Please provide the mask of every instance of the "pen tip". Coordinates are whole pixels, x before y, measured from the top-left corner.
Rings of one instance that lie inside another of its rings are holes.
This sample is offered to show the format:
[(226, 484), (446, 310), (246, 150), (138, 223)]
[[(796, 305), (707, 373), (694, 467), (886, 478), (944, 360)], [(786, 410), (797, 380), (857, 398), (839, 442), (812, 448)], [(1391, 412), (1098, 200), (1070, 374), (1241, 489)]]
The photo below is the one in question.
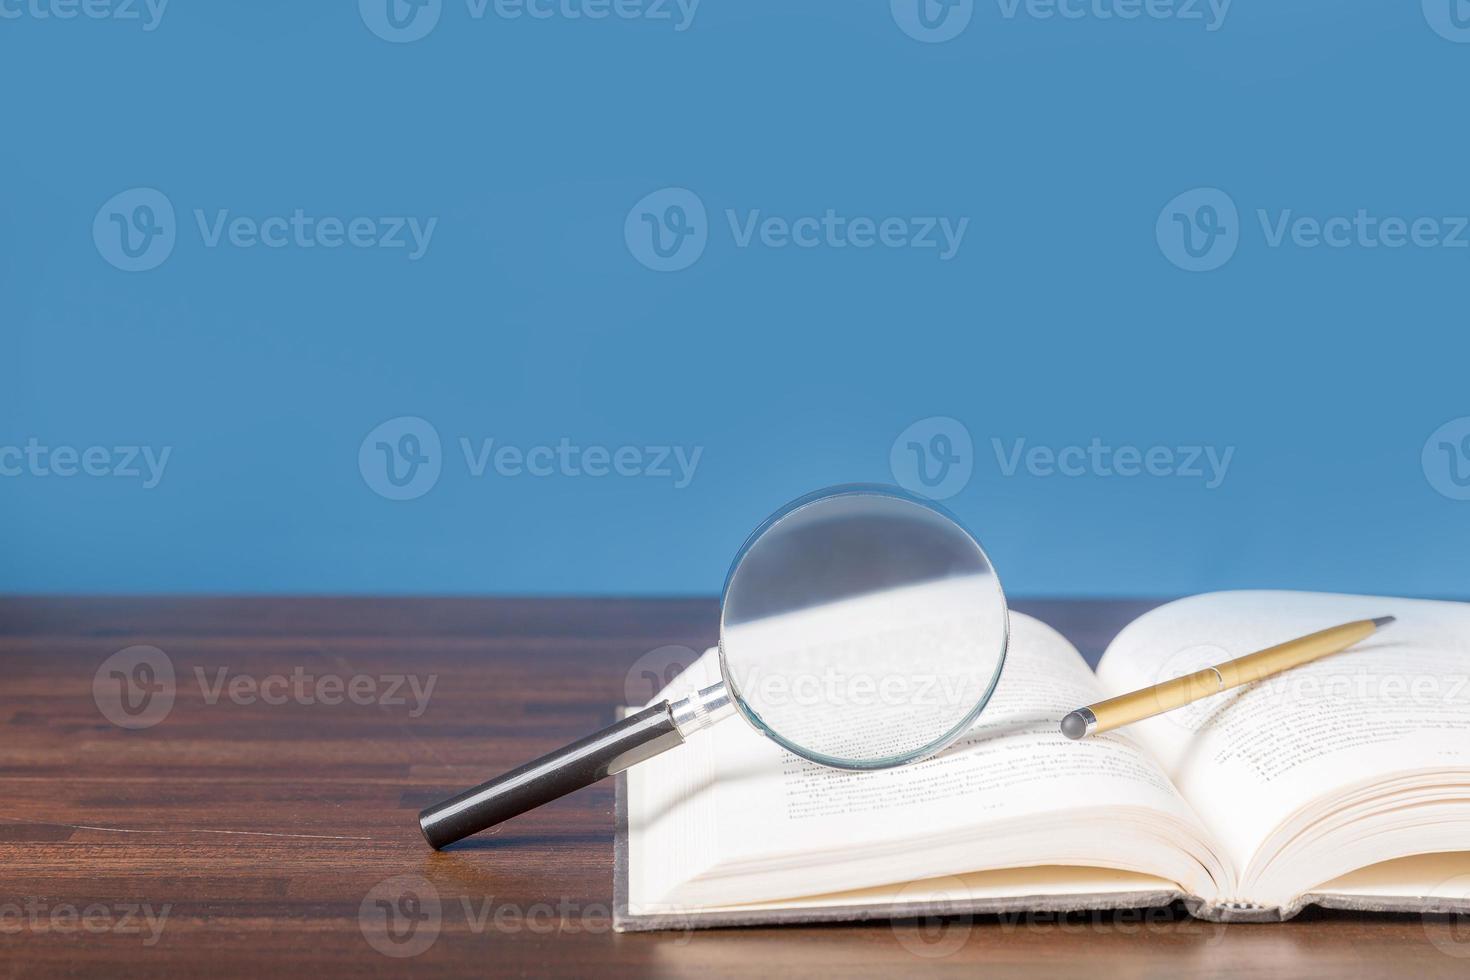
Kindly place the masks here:
[(1396, 621), (1396, 617), (1391, 615), (1390, 616), (1386, 616), (1375, 618), (1372, 621), (1376, 628), (1381, 628)]
[(1063, 718), (1060, 725), (1061, 732), (1069, 739), (1078, 740), (1086, 734), (1086, 720), (1080, 711), (1073, 711)]

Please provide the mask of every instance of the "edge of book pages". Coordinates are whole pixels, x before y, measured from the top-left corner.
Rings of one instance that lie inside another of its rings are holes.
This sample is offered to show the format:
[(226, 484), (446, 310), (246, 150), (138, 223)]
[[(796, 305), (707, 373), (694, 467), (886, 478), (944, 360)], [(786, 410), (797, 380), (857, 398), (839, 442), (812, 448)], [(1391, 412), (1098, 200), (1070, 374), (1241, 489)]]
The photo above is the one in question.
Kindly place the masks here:
[(1408, 902), (1402, 896), (1381, 897), (1308, 893), (1290, 907), (1269, 909), (1253, 906), (1212, 906), (1176, 888), (1090, 894), (1042, 895), (916, 903), (883, 903), (815, 908), (698, 911), (671, 913), (644, 913), (630, 908), (627, 775), (621, 772), (615, 776), (615, 809), (613, 927), (615, 933), (810, 923), (901, 919), (941, 915), (1001, 915), (1009, 913), (1054, 913), (1164, 907), (1181, 900), (1191, 916), (1216, 923), (1273, 922), (1289, 920), (1310, 904), (1329, 909), (1370, 912), (1445, 913), (1470, 914), (1470, 900), (1461, 902), (1430, 898)]

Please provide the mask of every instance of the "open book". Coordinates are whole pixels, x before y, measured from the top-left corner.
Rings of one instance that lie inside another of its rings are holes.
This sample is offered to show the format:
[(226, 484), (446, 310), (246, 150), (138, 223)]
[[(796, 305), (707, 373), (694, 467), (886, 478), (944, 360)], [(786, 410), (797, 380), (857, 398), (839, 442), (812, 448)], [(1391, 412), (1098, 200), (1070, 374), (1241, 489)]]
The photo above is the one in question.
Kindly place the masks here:
[[(1108, 648), (1095, 675), (1067, 639), (1035, 618), (1012, 613), (1010, 650), (995, 694), (970, 733), (935, 758), (905, 767), (869, 772), (834, 771), (796, 758), (733, 717), (620, 775), (615, 927), (621, 930), (882, 917), (935, 913), (1142, 907), (1182, 899), (1197, 917), (1227, 920), (1287, 919), (1307, 904), (1377, 910), (1470, 911), (1470, 604), (1292, 592), (1228, 592), (1191, 597), (1153, 610), (1127, 626)], [(1061, 717), (1078, 707), (1343, 622), (1386, 615), (1398, 622), (1343, 653), (1104, 735), (1069, 742), (1057, 729)], [(710, 650), (658, 696), (676, 698), (719, 680), (718, 656)]]

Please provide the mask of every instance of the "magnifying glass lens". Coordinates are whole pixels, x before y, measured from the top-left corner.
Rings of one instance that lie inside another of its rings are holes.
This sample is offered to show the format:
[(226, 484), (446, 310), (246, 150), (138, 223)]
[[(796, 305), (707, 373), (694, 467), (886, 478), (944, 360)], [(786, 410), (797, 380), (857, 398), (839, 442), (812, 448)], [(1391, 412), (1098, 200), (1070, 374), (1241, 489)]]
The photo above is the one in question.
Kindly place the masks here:
[(980, 545), (959, 523), (931, 505), (886, 489), (846, 488), (802, 499), (768, 520), (749, 540), (732, 567), (723, 596), (720, 653), (725, 680), (736, 705), (749, 721), (792, 752), (822, 764), (852, 769), (881, 768), (910, 762), (942, 749), (970, 727), (992, 693), (1004, 660), (1008, 632), (1006, 606), (998, 578)]

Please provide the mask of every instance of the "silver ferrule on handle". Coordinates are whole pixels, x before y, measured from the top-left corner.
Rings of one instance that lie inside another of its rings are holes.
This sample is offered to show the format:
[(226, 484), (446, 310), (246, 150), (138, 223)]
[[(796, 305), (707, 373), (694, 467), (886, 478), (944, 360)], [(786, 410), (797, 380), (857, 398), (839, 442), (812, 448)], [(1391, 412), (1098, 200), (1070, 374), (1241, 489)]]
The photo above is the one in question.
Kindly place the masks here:
[(674, 724), (680, 735), (686, 739), (694, 733), (704, 729), (733, 713), (734, 709), (728, 688), (723, 681), (698, 691), (689, 697), (670, 703), (670, 709)]

